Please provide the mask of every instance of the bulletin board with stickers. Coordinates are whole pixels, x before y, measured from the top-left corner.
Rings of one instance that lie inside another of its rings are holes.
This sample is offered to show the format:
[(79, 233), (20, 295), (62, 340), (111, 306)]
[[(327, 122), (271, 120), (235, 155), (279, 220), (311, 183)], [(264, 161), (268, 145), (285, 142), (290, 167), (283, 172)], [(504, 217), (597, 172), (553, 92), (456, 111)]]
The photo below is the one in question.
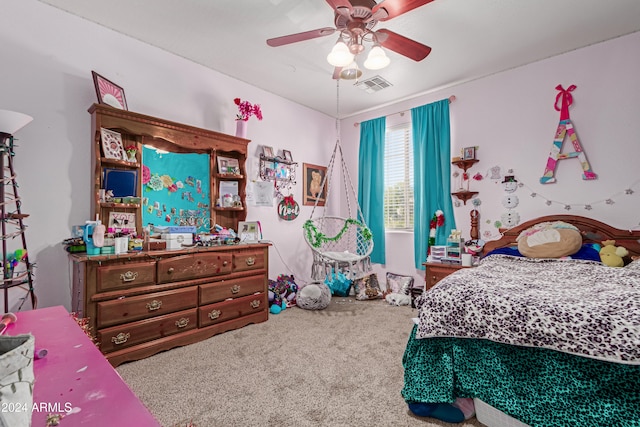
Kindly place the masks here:
[(211, 227), (210, 206), (210, 161), (210, 154), (166, 152), (145, 146), (142, 153), (142, 222), (145, 226), (150, 224), (161, 227), (168, 226), (195, 226), (198, 232), (209, 232)]

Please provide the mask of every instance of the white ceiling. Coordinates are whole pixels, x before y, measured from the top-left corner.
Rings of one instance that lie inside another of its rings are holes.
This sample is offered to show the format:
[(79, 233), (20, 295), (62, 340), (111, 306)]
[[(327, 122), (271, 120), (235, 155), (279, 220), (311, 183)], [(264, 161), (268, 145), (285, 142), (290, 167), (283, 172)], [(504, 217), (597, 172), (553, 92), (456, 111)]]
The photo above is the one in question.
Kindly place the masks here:
[[(390, 51), (391, 65), (376, 72), (365, 70), (361, 80), (379, 75), (394, 86), (372, 94), (356, 88), (351, 80), (340, 82), (340, 118), (425, 93), (475, 79), (640, 30), (640, 0), (436, 0), (431, 3), (385, 22), (379, 22), (375, 29), (387, 28), (429, 46), (434, 50), (422, 62), (416, 62)], [(327, 63), (326, 56), (338, 37), (334, 35), (274, 48), (266, 45), (266, 39), (335, 25), (333, 11), (326, 0), (39, 0), (263, 89), (332, 116), (337, 114), (336, 83), (332, 78), (333, 67)]]

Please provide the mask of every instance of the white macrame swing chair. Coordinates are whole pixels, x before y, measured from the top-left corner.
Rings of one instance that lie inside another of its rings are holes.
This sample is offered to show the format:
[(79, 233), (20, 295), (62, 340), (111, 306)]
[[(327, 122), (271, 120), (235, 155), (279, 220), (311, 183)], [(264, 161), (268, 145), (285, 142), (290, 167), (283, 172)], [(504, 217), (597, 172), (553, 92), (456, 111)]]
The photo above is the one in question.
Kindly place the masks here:
[[(336, 119), (336, 129), (337, 137), (331, 158), (319, 189), (326, 189), (325, 200), (325, 208), (321, 217), (314, 218), (314, 213), (321, 197), (316, 197), (310, 217), (303, 225), (303, 231), (305, 240), (313, 252), (313, 260), (311, 276), (313, 280), (321, 280), (334, 273), (342, 272), (351, 280), (363, 273), (371, 270), (370, 255), (373, 249), (373, 236), (365, 222), (349, 172), (345, 163), (340, 142), (339, 99), (339, 78), (337, 84), (338, 117)], [(339, 156), (347, 205), (348, 218), (325, 215), (331, 188), (331, 179), (337, 155)], [(354, 197), (356, 209), (352, 208), (350, 200), (350, 195)]]

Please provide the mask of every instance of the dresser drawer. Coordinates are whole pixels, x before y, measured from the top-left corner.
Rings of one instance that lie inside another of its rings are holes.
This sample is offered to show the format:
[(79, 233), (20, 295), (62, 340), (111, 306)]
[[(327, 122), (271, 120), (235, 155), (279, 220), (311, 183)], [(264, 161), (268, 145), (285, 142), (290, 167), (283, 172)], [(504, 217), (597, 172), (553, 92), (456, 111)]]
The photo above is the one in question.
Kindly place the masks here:
[(266, 288), (266, 275), (260, 275), (243, 278), (222, 281), (199, 286), (199, 304), (202, 305), (222, 301), (227, 299), (240, 297), (260, 292), (265, 292)]
[(197, 286), (194, 286), (185, 288), (160, 292), (102, 302), (97, 303), (97, 327), (101, 328), (153, 317), (191, 308), (196, 307), (198, 294), (198, 290)]
[(197, 328), (197, 309), (192, 309), (126, 324), (99, 330), (97, 334), (97, 338), (102, 352), (107, 353), (156, 339)]
[(260, 293), (204, 306), (198, 309), (199, 327), (203, 327), (222, 322), (243, 316), (268, 309), (267, 293)]
[(241, 271), (263, 269), (265, 268), (264, 250), (258, 251), (248, 251), (238, 252), (233, 254), (233, 271)]
[(177, 256), (159, 260), (157, 264), (158, 268), (158, 283), (164, 283), (187, 280), (230, 273), (232, 270), (232, 254), (223, 252), (211, 252)]
[(463, 268), (470, 268), (468, 267), (464, 267), (458, 264), (439, 264), (427, 263), (426, 266), (425, 276), (426, 288), (425, 290), (428, 290), (437, 284), (441, 280), (454, 272)]
[(124, 288), (128, 288), (145, 285), (154, 284), (156, 280), (156, 265), (155, 261), (149, 261), (147, 262), (139, 262), (124, 264), (118, 264), (106, 265), (97, 267), (97, 292), (103, 292)]

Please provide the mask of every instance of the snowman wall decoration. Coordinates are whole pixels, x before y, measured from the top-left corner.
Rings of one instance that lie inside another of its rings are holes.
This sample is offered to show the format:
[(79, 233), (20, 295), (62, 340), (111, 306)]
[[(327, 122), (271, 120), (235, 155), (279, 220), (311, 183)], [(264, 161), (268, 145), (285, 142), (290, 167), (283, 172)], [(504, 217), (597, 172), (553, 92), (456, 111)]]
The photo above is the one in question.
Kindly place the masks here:
[(507, 194), (503, 197), (502, 202), (503, 206), (508, 210), (501, 215), (502, 224), (510, 228), (516, 225), (520, 222), (520, 215), (513, 209), (518, 206), (519, 200), (517, 196), (511, 193), (516, 191), (518, 187), (518, 182), (513, 175), (506, 175), (502, 183), (504, 190)]

